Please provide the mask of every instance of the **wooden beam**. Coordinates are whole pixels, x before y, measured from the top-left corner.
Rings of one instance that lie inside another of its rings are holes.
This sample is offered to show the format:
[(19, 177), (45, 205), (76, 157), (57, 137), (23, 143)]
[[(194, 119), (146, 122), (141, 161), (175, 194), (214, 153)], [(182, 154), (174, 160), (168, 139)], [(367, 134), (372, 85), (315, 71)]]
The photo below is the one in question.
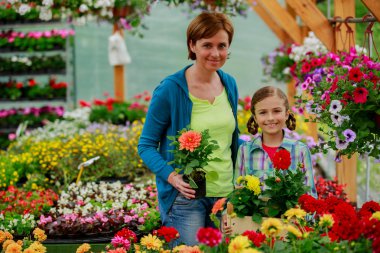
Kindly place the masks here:
[(293, 41), (289, 36), (273, 19), (263, 7), (260, 3), (254, 0), (249, 0), (248, 2), (251, 6), (253, 10), (257, 13), (266, 24), (277, 37), (281, 42), (285, 44), (292, 43)]
[(362, 2), (373, 15), (380, 23), (380, 1), (378, 0), (361, 0)]
[[(353, 23), (349, 23), (349, 28), (350, 26), (354, 33), (352, 37), (348, 34), (347, 33), (347, 26), (344, 24), (341, 25), (340, 28), (341, 31), (336, 34), (335, 33), (336, 43), (336, 49), (339, 51), (348, 51), (350, 47), (354, 46), (355, 44), (355, 35), (356, 25)], [(334, 3), (334, 16), (338, 16), (344, 19), (351, 16), (351, 17), (355, 17), (355, 0), (335, 0)]]
[[(336, 164), (336, 173), (339, 183), (347, 185), (345, 189), (346, 192), (350, 201), (356, 203), (357, 201), (357, 155), (355, 154), (349, 159), (345, 156), (342, 157), (342, 162)], [(355, 0), (334, 0), (334, 16), (339, 16), (343, 18), (350, 16), (355, 17)], [(344, 43), (341, 43), (340, 39), (337, 40), (336, 49), (340, 51), (344, 50)], [(343, 24), (341, 27), (342, 31), (342, 36), (346, 36), (346, 28)], [(355, 35), (355, 26), (350, 25), (353, 29)]]
[(286, 3), (294, 9), (297, 14), (302, 20), (315, 34), (322, 43), (326, 46), (328, 50), (332, 50), (334, 43), (333, 34), (333, 29), (328, 20), (312, 1), (308, 0), (286, 0)]
[[(125, 100), (124, 89), (125, 82), (124, 81), (124, 65), (116, 65), (118, 66), (114, 66), (114, 96), (117, 101), (123, 101)], [(117, 24), (115, 23), (113, 27), (113, 33), (118, 32), (123, 36), (124, 34), (123, 30), (119, 28)]]
[(261, 4), (266, 10), (270, 15), (273, 20), (284, 30), (295, 43), (302, 44), (301, 30), (296, 21), (291, 15), (291, 14), (284, 9), (277, 1), (278, 0), (256, 0), (256, 2)]

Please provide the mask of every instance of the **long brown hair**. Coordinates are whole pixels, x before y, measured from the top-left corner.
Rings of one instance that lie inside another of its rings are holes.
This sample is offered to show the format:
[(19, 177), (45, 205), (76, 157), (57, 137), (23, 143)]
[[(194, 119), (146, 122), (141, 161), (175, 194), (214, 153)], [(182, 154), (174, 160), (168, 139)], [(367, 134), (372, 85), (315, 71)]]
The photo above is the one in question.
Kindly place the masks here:
[(203, 38), (210, 38), (216, 34), (221, 30), (227, 31), (229, 43), (230, 46), (233, 38), (234, 32), (233, 25), (229, 18), (225, 14), (213, 12), (203, 12), (193, 19), (189, 25), (187, 29), (187, 36), (188, 58), (195, 61), (196, 55), (191, 51), (190, 44), (191, 41), (194, 44), (199, 40)]
[[(255, 114), (255, 105), (259, 102), (263, 100), (268, 97), (274, 96), (278, 96), (280, 99), (284, 100), (284, 105), (287, 111), (290, 111), (290, 110), (289, 102), (287, 97), (284, 92), (280, 89), (276, 87), (270, 86), (266, 86), (262, 88), (261, 88), (255, 92), (252, 98), (251, 103), (251, 107), (250, 109), (252, 114), (249, 120), (248, 119), (247, 127), (249, 132), (254, 135), (258, 132), (258, 125), (256, 121), (254, 116)], [(288, 119), (286, 121), (286, 125), (289, 130), (295, 130), (296, 128), (296, 120), (293, 114), (293, 113), (290, 112), (289, 115)]]

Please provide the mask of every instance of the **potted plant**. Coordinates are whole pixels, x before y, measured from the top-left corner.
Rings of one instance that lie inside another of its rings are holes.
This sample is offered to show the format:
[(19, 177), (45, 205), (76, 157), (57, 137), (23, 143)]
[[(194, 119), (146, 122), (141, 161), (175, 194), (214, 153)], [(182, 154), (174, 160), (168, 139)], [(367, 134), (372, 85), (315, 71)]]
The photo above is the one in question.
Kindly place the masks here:
[(307, 192), (310, 188), (304, 184), (305, 174), (302, 170), (302, 164), (299, 164), (295, 171), (288, 170), (291, 163), (291, 157), (289, 151), (282, 149), (277, 151), (273, 159), (273, 167), (275, 168), (273, 172), (268, 172), (268, 176), (262, 183), (258, 177), (251, 175), (241, 176), (237, 179), (237, 183), (241, 185), (228, 195), (229, 201), (227, 204), (227, 221), (232, 227), (232, 232), (243, 232), (248, 228), (259, 228), (261, 222), (264, 217), (280, 217), (289, 209), (295, 207), (298, 203), (298, 198)]
[(177, 173), (183, 173), (185, 182), (188, 182), (192, 188), (196, 189), (196, 198), (205, 196), (206, 192), (206, 178), (210, 180), (214, 180), (218, 178), (217, 172), (213, 171), (207, 171), (203, 168), (211, 161), (220, 161), (220, 159), (212, 156), (213, 151), (219, 148), (219, 146), (215, 140), (210, 140), (209, 130), (207, 129), (201, 132), (196, 131), (189, 128), (180, 129), (178, 136), (168, 136), (168, 139), (172, 141), (170, 145), (174, 146), (176, 148), (168, 151), (174, 153), (174, 159), (167, 164), (174, 165)]

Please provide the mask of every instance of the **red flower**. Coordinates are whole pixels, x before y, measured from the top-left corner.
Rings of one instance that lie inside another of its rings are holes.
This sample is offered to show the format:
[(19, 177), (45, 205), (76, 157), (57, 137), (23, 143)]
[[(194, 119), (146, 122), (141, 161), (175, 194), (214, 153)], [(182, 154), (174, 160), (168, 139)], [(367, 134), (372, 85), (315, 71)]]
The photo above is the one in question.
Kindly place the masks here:
[(309, 73), (311, 70), (311, 65), (307, 62), (306, 62), (302, 65), (301, 70), (301, 72), (307, 74), (305, 73)]
[(16, 82), (16, 87), (17, 89), (21, 89), (23, 87), (23, 83), (19, 82), (17, 84)]
[(359, 68), (355, 67), (356, 68), (351, 68), (349, 71), (349, 80), (356, 82), (360, 82), (362, 80), (363, 74)]
[(263, 242), (265, 241), (266, 237), (265, 235), (260, 232), (250, 231), (252, 230), (247, 230), (241, 235), (246, 236), (252, 241), (252, 242), (256, 247), (260, 247)]
[(222, 234), (218, 229), (209, 227), (210, 228), (200, 228), (197, 233), (197, 240), (201, 243), (206, 245), (210, 247), (214, 247), (221, 243), (222, 239)]
[(91, 103), (87, 102), (83, 100), (79, 100), (79, 103), (81, 107), (91, 107)]
[(169, 242), (175, 239), (179, 238), (179, 234), (177, 230), (173, 227), (169, 227), (163, 226), (161, 228), (156, 231), (156, 234), (161, 237), (164, 237), (165, 241), (168, 242)]
[(28, 85), (31, 87), (35, 86), (37, 84), (35, 80), (33, 79), (29, 79), (28, 81)]
[(277, 169), (278, 170), (287, 170), (291, 164), (291, 157), (289, 152), (285, 149), (281, 149), (275, 153), (272, 161), (273, 163), (273, 167)]
[(353, 95), (353, 99), (356, 104), (363, 103), (361, 104), (366, 103), (368, 94), (368, 90), (366, 88), (362, 87), (358, 87), (354, 90)]
[(114, 235), (117, 236), (123, 237), (123, 238), (128, 240), (128, 241), (136, 243), (137, 241), (137, 237), (135, 233), (133, 231), (126, 228), (123, 228), (123, 229), (119, 231)]
[(363, 218), (365, 217), (372, 216), (372, 214), (378, 211), (380, 211), (380, 207), (379, 203), (378, 203), (374, 201), (369, 201), (365, 203), (364, 203), (359, 212), (358, 215)]
[(94, 99), (93, 103), (96, 105), (105, 105), (105, 102), (99, 99)]

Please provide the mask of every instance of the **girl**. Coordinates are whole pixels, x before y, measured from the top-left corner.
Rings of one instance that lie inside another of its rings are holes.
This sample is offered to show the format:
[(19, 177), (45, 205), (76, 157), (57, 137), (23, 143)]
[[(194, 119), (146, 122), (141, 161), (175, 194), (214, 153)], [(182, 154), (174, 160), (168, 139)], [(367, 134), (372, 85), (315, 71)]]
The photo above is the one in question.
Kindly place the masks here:
[(250, 175), (258, 176), (262, 182), (267, 178), (267, 176), (273, 174), (273, 169), (272, 159), (277, 150), (281, 149), (285, 149), (291, 153), (291, 161), (290, 170), (296, 170), (298, 162), (304, 164), (303, 172), (306, 171), (305, 184), (310, 186), (310, 194), (317, 199), (317, 192), (315, 186), (311, 156), (310, 152), (306, 144), (299, 141), (287, 138), (284, 134), (283, 128), (286, 126), (289, 130), (295, 130), (296, 126), (296, 120), (292, 113), (289, 112), (289, 103), (286, 95), (278, 88), (271, 86), (267, 86), (256, 91), (251, 100), (251, 116), (247, 124), (248, 131), (255, 136), (261, 127), (262, 133), (251, 141), (246, 142), (239, 147), (235, 173), (235, 181), (239, 176)]

